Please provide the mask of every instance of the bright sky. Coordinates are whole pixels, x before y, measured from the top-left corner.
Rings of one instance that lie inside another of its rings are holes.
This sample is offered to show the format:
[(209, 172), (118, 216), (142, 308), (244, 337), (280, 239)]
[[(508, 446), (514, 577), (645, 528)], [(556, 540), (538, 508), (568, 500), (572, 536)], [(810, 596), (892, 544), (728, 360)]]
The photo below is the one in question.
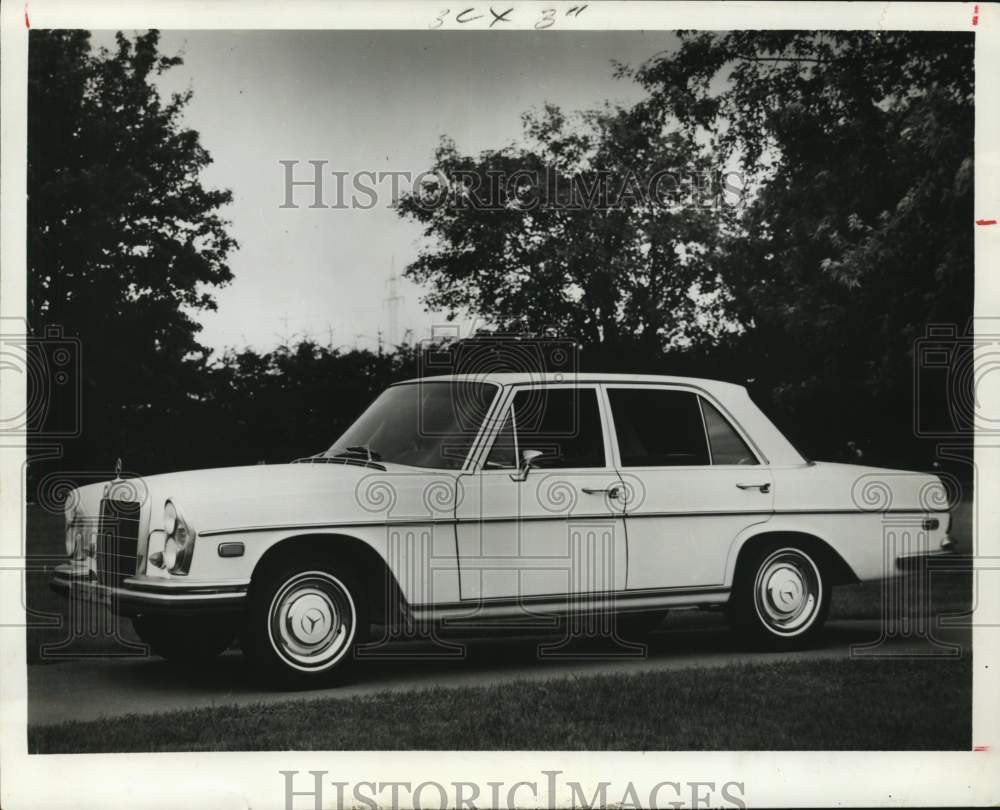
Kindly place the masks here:
[[(185, 119), (215, 160), (202, 177), (207, 186), (231, 188), (235, 202), (225, 210), (241, 248), (230, 257), (235, 281), (215, 293), (219, 311), (198, 315), (204, 326), (200, 341), (220, 352), (227, 347), (273, 348), (283, 337), (306, 337), (343, 346), (374, 346), (379, 328), (388, 334), (387, 279), (415, 258), (422, 234), (416, 224), (399, 218), (389, 207), (389, 180), (380, 185), (386, 194), (372, 210), (309, 209), (311, 190), (296, 191), (297, 209), (284, 209), (284, 160), (298, 160), (297, 177), (312, 178), (310, 160), (326, 160), (326, 171), (407, 171), (415, 175), (428, 168), (441, 135), (448, 135), (465, 154), (498, 147), (521, 138), (521, 113), (551, 101), (569, 111), (595, 108), (607, 102), (631, 104), (643, 96), (637, 84), (613, 78), (612, 59), (634, 65), (678, 43), (669, 32), (524, 32), (164, 31), (160, 40), (164, 54), (182, 53), (185, 63), (163, 75), (162, 90), (194, 89)], [(445, 317), (423, 310), (420, 288), (403, 280), (400, 285), (399, 327), (423, 339)], [(112, 32), (94, 32), (93, 45), (112, 44)], [(327, 174), (324, 187), (329, 203), (336, 194), (335, 178)]]

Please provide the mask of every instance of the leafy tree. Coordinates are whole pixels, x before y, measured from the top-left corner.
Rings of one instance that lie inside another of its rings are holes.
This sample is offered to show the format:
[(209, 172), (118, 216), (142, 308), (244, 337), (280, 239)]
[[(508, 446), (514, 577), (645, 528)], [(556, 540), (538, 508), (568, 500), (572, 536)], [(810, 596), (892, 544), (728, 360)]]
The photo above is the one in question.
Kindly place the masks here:
[[(954, 324), (961, 333), (972, 314), (973, 54), (972, 35), (931, 32), (779, 32), (683, 33), (680, 51), (651, 61), (632, 73), (652, 94), (640, 107), (650, 122), (681, 123), (687, 133), (707, 135), (721, 162), (737, 161), (755, 188), (738, 231), (721, 244), (718, 268), (728, 290), (728, 313), (747, 329), (731, 348), (745, 357), (746, 371), (798, 428), (800, 439), (820, 454), (843, 455), (849, 442), (869, 458), (898, 459), (916, 448), (912, 432), (914, 343), (932, 323)], [(946, 408), (944, 389), (935, 406)]]
[(159, 33), (153, 30), (130, 39), (119, 32), (114, 50), (92, 51), (89, 32), (73, 30), (32, 31), (29, 40), (28, 122), (28, 312), (31, 331), (43, 335), (43, 326), (57, 325), (82, 343), (83, 398), (79, 415), (84, 437), (68, 449), (73, 461), (110, 464), (120, 454), (133, 467), (157, 452), (148, 441), (170, 442), (170, 438), (146, 426), (153, 413), (186, 412), (201, 388), (207, 352), (195, 339), (200, 326), (192, 314), (216, 308), (209, 290), (232, 279), (226, 258), (236, 245), (219, 210), (232, 199), (230, 191), (205, 189), (199, 177), (211, 160), (195, 131), (184, 126), (183, 113), (192, 91), (161, 98), (155, 79), (182, 61), (158, 52)]
[(621, 347), (636, 343), (650, 352), (703, 337), (706, 323), (698, 318), (718, 305), (718, 277), (710, 258), (714, 236), (720, 225), (717, 209), (697, 198), (709, 177), (710, 166), (691, 139), (623, 109), (608, 109), (571, 118), (551, 105), (540, 115), (524, 115), (525, 145), (492, 150), (475, 157), (462, 154), (446, 139), (436, 152), (432, 172), (441, 179), (400, 199), (399, 214), (422, 223), (429, 244), (406, 270), (408, 277), (431, 288), (425, 303), (452, 313), (471, 312), (508, 331), (516, 328), (539, 334), (550, 332), (588, 344)]
[[(726, 378), (747, 384), (810, 455), (891, 462), (929, 461), (929, 451), (913, 437), (913, 345), (931, 323), (955, 324), (961, 332), (972, 313), (973, 43), (970, 35), (929, 32), (681, 32), (680, 50), (658, 55), (634, 70), (619, 68), (649, 90), (649, 97), (632, 108), (584, 115), (575, 127), (556, 108), (525, 119), (528, 144), (464, 157), (446, 140), (435, 156), (433, 170), (447, 178), (484, 177), (556, 170), (591, 189), (600, 171), (646, 183), (660, 168), (684, 166), (699, 174), (722, 168), (740, 169), (746, 189), (745, 206), (733, 216), (717, 196), (714, 207), (621, 199), (621, 205), (568, 211), (548, 186), (535, 193), (538, 205), (525, 205), (514, 186), (491, 211), (475, 207), (460, 193), (443, 205), (427, 205), (418, 193), (401, 200), (400, 213), (423, 224), (430, 244), (406, 272), (431, 288), (429, 306), (476, 312), (499, 327), (521, 326), (536, 334), (546, 327), (581, 340), (584, 368), (655, 370)], [(943, 392), (930, 407), (943, 410), (948, 392)]]

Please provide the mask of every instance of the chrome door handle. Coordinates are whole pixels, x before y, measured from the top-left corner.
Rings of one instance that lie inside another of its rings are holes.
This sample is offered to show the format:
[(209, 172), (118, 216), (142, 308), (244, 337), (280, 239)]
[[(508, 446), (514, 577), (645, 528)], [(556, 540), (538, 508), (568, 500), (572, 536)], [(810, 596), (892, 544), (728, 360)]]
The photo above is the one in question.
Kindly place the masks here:
[(607, 488), (594, 488), (582, 487), (582, 491), (587, 494), (607, 494), (610, 499), (617, 499), (619, 496), (619, 487), (615, 486)]
[(769, 492), (772, 484), (768, 483), (756, 484), (747, 484), (737, 483), (736, 485), (740, 490), (759, 489), (760, 492), (765, 494)]

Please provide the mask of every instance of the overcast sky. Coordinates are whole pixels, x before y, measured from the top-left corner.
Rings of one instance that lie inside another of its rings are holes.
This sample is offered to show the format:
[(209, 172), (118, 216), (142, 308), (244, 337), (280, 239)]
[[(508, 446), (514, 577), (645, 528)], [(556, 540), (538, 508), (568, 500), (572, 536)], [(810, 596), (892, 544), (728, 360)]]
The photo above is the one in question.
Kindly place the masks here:
[[(386, 279), (414, 259), (422, 236), (416, 224), (400, 219), (388, 206), (389, 194), (372, 210), (308, 209), (309, 189), (296, 191), (297, 209), (282, 209), (285, 170), (278, 160), (300, 160), (297, 177), (311, 178), (310, 160), (328, 160), (327, 171), (422, 171), (428, 169), (441, 135), (448, 135), (465, 154), (502, 146), (521, 138), (521, 113), (551, 101), (568, 111), (597, 108), (607, 101), (630, 104), (643, 96), (634, 82), (613, 78), (612, 59), (635, 65), (678, 42), (670, 32), (525, 32), (163, 31), (160, 44), (165, 54), (181, 53), (185, 63), (163, 75), (162, 90), (194, 89), (185, 117), (215, 161), (202, 177), (207, 186), (231, 188), (235, 200), (225, 211), (241, 248), (230, 259), (235, 281), (215, 293), (219, 311), (197, 316), (204, 326), (200, 341), (218, 351), (249, 345), (259, 350), (272, 348), (286, 335), (328, 342), (331, 329), (334, 345), (374, 347), (378, 330), (389, 331)], [(444, 316), (423, 311), (420, 287), (401, 282), (400, 331), (410, 328), (419, 340)], [(112, 32), (94, 32), (94, 46), (113, 42)], [(334, 179), (327, 177), (327, 198), (335, 197)]]

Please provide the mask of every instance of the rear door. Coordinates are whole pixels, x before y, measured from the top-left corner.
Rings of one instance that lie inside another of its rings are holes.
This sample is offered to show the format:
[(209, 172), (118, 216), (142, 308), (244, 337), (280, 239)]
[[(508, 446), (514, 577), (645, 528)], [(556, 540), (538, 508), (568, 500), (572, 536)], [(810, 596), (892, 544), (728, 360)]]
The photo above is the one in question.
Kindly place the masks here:
[(704, 392), (693, 388), (660, 385), (624, 386), (607, 385), (606, 390), (614, 435), (613, 450), (615, 461), (629, 495), (625, 518), (628, 552), (627, 589), (708, 588), (723, 586), (728, 552), (735, 538), (748, 527), (769, 520), (774, 499), (771, 471), (719, 403)]

